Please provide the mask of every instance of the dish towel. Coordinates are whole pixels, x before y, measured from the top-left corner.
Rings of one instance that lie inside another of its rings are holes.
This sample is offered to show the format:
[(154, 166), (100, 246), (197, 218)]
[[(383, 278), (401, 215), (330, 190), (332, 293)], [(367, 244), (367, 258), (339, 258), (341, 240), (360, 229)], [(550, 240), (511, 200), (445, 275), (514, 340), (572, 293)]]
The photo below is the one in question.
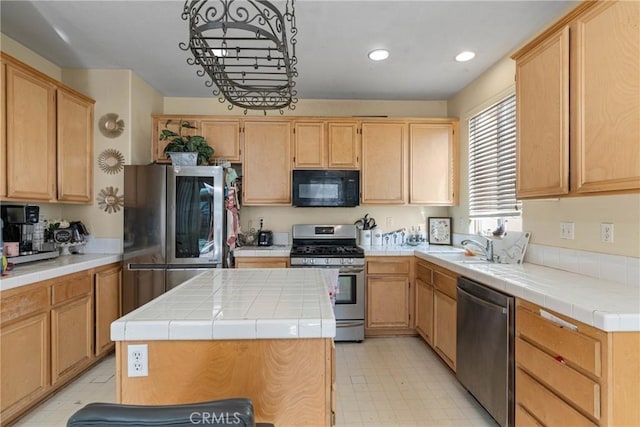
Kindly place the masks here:
[(322, 272), (327, 289), (332, 305), (335, 306), (336, 296), (339, 292), (339, 269), (327, 268), (322, 268)]

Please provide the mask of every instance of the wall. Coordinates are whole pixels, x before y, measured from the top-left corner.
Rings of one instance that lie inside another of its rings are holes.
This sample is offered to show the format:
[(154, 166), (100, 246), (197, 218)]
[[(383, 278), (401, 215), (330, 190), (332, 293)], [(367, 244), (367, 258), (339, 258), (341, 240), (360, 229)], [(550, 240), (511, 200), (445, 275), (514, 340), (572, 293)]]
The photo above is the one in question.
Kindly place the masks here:
[(147, 164), (152, 163), (152, 158), (151, 137), (152, 127), (151, 114), (162, 114), (164, 97), (135, 73), (131, 73), (131, 117), (130, 121), (131, 127), (131, 150), (128, 164)]
[(4, 34), (0, 33), (0, 50), (8, 54), (43, 73), (56, 80), (61, 81), (62, 79), (62, 70), (60, 67), (37, 54), (18, 42)]
[[(614, 195), (523, 201), (523, 230), (531, 231), (531, 243), (559, 247), (635, 257), (640, 257), (640, 194)], [(450, 216), (454, 218), (455, 232), (463, 233), (468, 231), (468, 119), (473, 115), (503, 98), (513, 91), (515, 70), (515, 62), (507, 57), (500, 61), (449, 100), (448, 101), (448, 116), (460, 117), (460, 205), (449, 209)], [(559, 238), (560, 221), (575, 222), (575, 240), (564, 240)], [(600, 242), (600, 224), (604, 222), (614, 224), (614, 243), (604, 243)]]

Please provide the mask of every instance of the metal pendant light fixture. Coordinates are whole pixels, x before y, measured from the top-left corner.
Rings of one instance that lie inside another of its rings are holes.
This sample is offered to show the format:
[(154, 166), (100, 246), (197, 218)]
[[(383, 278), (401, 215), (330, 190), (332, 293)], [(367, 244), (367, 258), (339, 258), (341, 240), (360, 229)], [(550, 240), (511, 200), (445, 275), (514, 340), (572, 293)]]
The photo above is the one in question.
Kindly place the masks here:
[(295, 50), (297, 29), (295, 23), (294, 0), (286, 0), (285, 10), (282, 14), (270, 1), (260, 0), (186, 0), (181, 19), (188, 21), (189, 29), (189, 42), (178, 45), (184, 51), (190, 50), (193, 56), (186, 62), (203, 67), (196, 72), (201, 77), (207, 75), (210, 79), (205, 84), (213, 89), (213, 94), (219, 97), (220, 102), (227, 101), (229, 110), (236, 106), (242, 108), (246, 114), (248, 109), (273, 110), (294, 109), (297, 101), (294, 77), (298, 76)]

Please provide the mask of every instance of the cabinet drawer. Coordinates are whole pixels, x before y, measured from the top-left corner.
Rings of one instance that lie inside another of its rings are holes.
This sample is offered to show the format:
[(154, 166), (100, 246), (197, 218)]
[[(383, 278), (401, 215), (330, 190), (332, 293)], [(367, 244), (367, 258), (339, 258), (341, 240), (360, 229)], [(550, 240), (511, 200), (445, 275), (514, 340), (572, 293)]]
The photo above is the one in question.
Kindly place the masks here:
[(547, 349), (555, 356), (560, 356), (567, 362), (579, 367), (596, 376), (601, 377), (601, 345), (600, 341), (576, 331), (570, 330), (525, 309), (518, 306), (516, 318), (516, 327), (518, 334), (525, 336), (528, 340), (534, 342)]
[(439, 271), (433, 271), (433, 281), (434, 287), (455, 300), (457, 300), (457, 293), (456, 286), (457, 288), (456, 278), (443, 273)]
[(405, 260), (400, 260), (378, 261), (371, 261), (367, 262), (367, 274), (371, 275), (380, 274), (385, 274), (408, 275), (410, 271), (410, 260), (409, 259)]
[(432, 274), (433, 276), (433, 269), (426, 264), (422, 262), (416, 262), (416, 277), (424, 282), (428, 284), (433, 284)]
[(0, 321), (3, 323), (10, 321), (29, 314), (48, 309), (49, 303), (49, 299), (48, 288), (44, 287), (40, 287), (37, 289), (23, 292), (8, 298), (3, 298), (0, 302)]
[(92, 282), (91, 277), (85, 274), (82, 274), (70, 277), (62, 283), (54, 284), (52, 288), (52, 305), (56, 305), (65, 301), (73, 299), (79, 296), (91, 293), (92, 289)]
[(565, 426), (569, 427), (588, 426), (596, 426), (596, 425), (524, 372), (519, 367), (516, 371), (516, 398), (517, 404), (521, 405), (537, 419), (543, 424), (549, 426)]
[(550, 388), (595, 418), (600, 419), (600, 385), (565, 364), (558, 361), (551, 356), (522, 339), (516, 338), (516, 347), (517, 363), (529, 373), (541, 380)]

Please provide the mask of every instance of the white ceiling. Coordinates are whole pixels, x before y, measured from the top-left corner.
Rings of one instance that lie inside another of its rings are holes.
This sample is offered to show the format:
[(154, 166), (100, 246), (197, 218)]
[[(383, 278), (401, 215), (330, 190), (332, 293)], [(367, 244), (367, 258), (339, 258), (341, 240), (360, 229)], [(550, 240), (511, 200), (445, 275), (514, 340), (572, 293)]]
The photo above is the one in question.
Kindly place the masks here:
[[(298, 30), (297, 47), (299, 77), (295, 80), (299, 98), (342, 99), (441, 100), (456, 93), (496, 62), (578, 3), (574, 1), (425, 1), (343, 1), (297, 0), (295, 5)], [(0, 5), (0, 31), (63, 68), (131, 69), (165, 96), (212, 97), (211, 90), (204, 85), (205, 79), (196, 75), (197, 68), (185, 63), (190, 54), (179, 49), (178, 43), (187, 41), (187, 23), (180, 18), (184, 1), (2, 1)], [(391, 51), (388, 61), (372, 62), (366, 57), (369, 51), (380, 46)], [(476, 51), (476, 59), (466, 63), (457, 63), (453, 58), (462, 50)]]

